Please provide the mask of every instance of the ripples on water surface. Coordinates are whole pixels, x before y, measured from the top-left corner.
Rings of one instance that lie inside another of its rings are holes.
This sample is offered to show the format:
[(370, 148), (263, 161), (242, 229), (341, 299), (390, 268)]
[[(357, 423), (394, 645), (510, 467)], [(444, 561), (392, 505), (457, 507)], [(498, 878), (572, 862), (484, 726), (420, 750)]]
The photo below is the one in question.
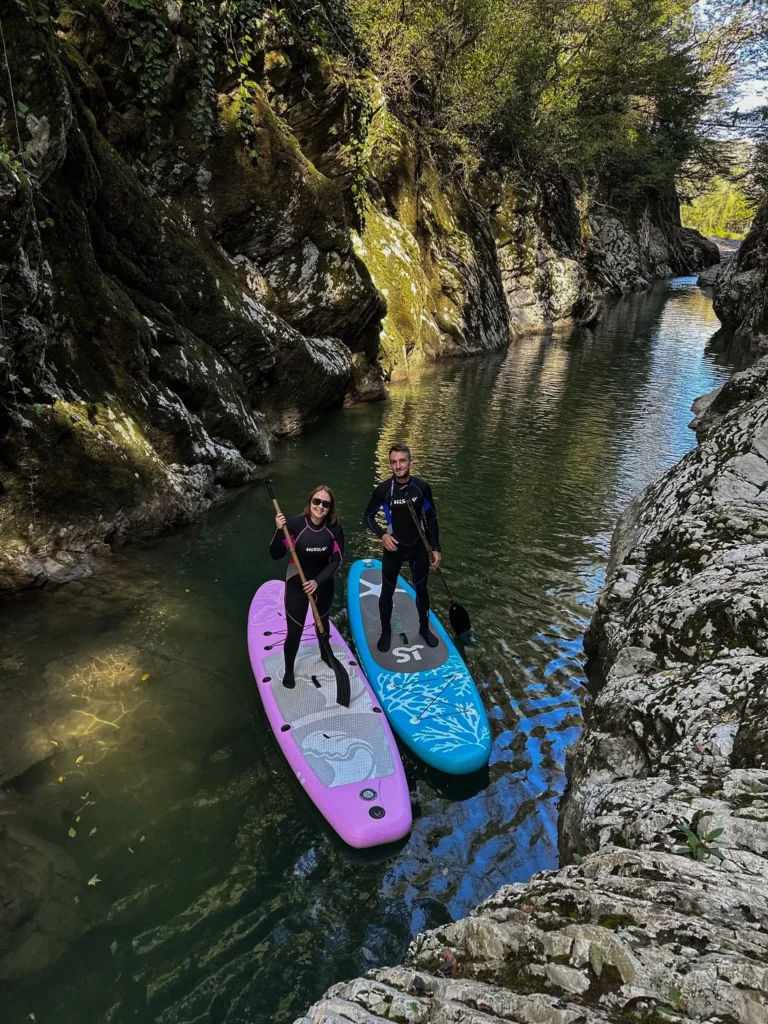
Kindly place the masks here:
[[(5, 713), (18, 720), (18, 763), (34, 764), (9, 787), (6, 801), (53, 851), (62, 873), (46, 882), (52, 902), (42, 929), (24, 926), (0, 969), (7, 1020), (88, 1024), (292, 1021), (329, 983), (379, 964), (399, 961), (413, 932), (459, 916), (502, 884), (557, 865), (556, 815), (566, 749), (580, 732), (581, 641), (603, 573), (613, 522), (631, 497), (695, 444), (687, 425), (692, 398), (722, 383), (732, 367), (704, 350), (718, 323), (692, 279), (680, 279), (615, 304), (597, 330), (517, 341), (505, 355), (450, 363), (390, 390), (390, 402), (331, 415), (305, 437), (282, 445), (272, 473), (285, 511), (298, 511), (309, 487), (321, 480), (337, 488), (350, 558), (377, 551), (359, 518), (392, 442), (407, 442), (419, 456), (416, 471), (431, 480), (439, 511), (445, 562), (459, 599), (472, 613), (477, 642), (465, 652), (489, 711), (494, 737), (491, 765), (479, 778), (447, 780), (405, 756), (416, 816), (410, 840), (383, 854), (354, 854), (331, 835), (289, 775), (258, 709), (245, 644), (245, 619), (252, 592), (277, 569), (266, 553), (273, 517), (265, 490), (255, 487), (190, 531), (115, 558), (110, 574), (63, 590), (26, 595), (2, 608), (9, 628), (0, 651)], [(433, 602), (446, 619), (444, 596), (432, 581)]]

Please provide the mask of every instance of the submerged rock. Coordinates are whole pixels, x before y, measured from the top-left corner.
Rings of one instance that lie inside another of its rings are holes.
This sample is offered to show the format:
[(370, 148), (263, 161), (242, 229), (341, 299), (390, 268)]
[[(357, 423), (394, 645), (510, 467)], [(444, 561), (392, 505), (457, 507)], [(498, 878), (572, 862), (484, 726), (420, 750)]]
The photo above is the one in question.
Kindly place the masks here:
[(13, 800), (4, 795), (0, 798), (0, 811), (3, 823), (0, 833), (0, 856), (3, 869), (0, 873), (0, 906), (2, 910), (2, 926), (0, 930), (0, 978), (13, 978), (22, 964), (24, 972), (43, 969), (65, 951), (73, 939), (92, 926), (96, 915), (86, 900), (80, 907), (80, 899), (87, 885), (76, 862), (57, 845), (42, 838), (34, 832), (34, 823), (27, 822)]

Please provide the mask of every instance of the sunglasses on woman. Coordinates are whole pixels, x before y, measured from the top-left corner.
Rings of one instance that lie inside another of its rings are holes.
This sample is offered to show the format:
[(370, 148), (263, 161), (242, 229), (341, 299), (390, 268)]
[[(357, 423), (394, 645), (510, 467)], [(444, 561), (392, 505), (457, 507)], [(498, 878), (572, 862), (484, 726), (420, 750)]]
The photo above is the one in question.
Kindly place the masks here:
[(311, 504), (314, 506), (321, 506), (326, 509), (330, 509), (331, 505), (331, 501), (318, 498), (319, 497), (313, 497), (311, 500)]

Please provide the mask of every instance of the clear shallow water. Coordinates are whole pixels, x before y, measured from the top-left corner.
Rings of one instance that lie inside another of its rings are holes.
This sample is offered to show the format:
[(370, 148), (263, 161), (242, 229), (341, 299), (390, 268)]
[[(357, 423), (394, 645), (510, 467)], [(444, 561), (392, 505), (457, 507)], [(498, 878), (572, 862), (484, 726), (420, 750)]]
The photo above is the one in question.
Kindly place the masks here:
[[(25, 925), (0, 968), (4, 1020), (94, 1024), (291, 1021), (332, 982), (401, 957), (413, 932), (458, 917), (500, 885), (557, 865), (556, 818), (566, 748), (579, 736), (583, 633), (603, 574), (613, 524), (629, 499), (694, 445), (689, 409), (692, 398), (721, 384), (734, 367), (706, 347), (719, 324), (693, 279), (678, 279), (616, 303), (596, 330), (516, 342), (505, 355), (450, 363), (392, 389), (389, 402), (328, 415), (309, 435), (282, 445), (272, 473), (284, 510), (297, 511), (312, 484), (327, 481), (338, 493), (350, 558), (377, 551), (360, 522), (361, 511), (395, 441), (411, 444), (437, 498), (446, 567), (460, 601), (471, 610), (477, 640), (465, 653), (487, 705), (495, 741), (489, 769), (475, 778), (447, 780), (405, 755), (414, 808), (414, 830), (406, 844), (366, 855), (348, 850), (328, 831), (290, 776), (258, 708), (245, 646), (245, 619), (252, 592), (281, 570), (267, 555), (273, 513), (264, 489), (256, 485), (193, 529), (117, 557), (100, 577), (62, 591), (26, 595), (3, 606), (0, 709), (17, 717), (19, 760), (39, 761), (7, 788), (6, 799), (27, 828), (50, 844), (62, 871), (50, 881), (51, 910), (43, 930)], [(433, 605), (444, 614), (447, 603), (433, 580)], [(344, 629), (343, 588), (338, 587), (337, 613)]]

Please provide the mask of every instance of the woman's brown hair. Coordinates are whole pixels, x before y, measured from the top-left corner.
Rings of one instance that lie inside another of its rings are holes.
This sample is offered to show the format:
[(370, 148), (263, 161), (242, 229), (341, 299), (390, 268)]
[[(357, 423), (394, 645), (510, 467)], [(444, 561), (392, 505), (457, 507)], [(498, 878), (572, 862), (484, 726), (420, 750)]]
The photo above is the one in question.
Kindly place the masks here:
[(331, 504), (329, 509), (325, 511), (326, 521), (326, 525), (335, 525), (338, 521), (335, 495), (331, 488), (326, 485), (318, 485), (309, 494), (303, 513), (305, 517), (311, 517), (311, 501), (313, 497), (321, 491), (326, 491), (330, 498)]

